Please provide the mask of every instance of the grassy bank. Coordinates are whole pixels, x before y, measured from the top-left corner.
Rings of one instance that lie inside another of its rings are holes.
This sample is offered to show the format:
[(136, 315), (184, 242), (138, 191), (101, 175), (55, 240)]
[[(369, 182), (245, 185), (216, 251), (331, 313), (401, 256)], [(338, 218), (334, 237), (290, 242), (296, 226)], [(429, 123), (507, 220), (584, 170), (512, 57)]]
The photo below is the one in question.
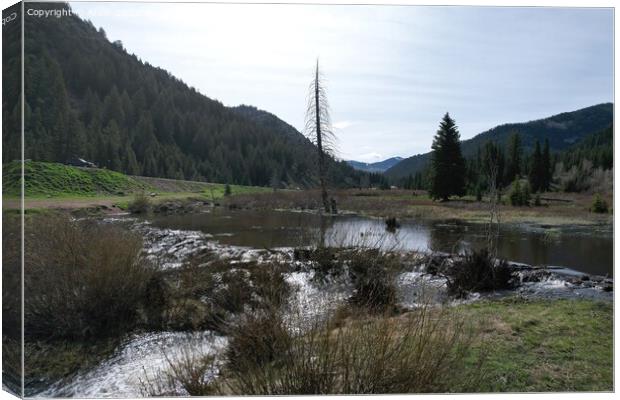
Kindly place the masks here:
[[(133, 176), (128, 176), (117, 172), (104, 169), (76, 167), (55, 163), (29, 161), (24, 164), (25, 180), (25, 208), (30, 209), (47, 209), (51, 208), (72, 209), (103, 207), (125, 209), (136, 193), (152, 193), (156, 195), (153, 199), (154, 203), (173, 200), (182, 200), (194, 197), (203, 200), (218, 200), (225, 196), (226, 184), (200, 182)], [(21, 165), (18, 161), (3, 165), (3, 208), (13, 209), (20, 208)], [(262, 193), (272, 191), (268, 188), (237, 185), (229, 185), (231, 196), (255, 193)]]
[[(364, 190), (350, 189), (329, 192), (337, 201), (339, 211), (349, 211), (369, 216), (385, 218), (390, 217), (435, 220), (460, 220), (474, 222), (487, 222), (489, 205), (486, 200), (479, 202), (472, 198), (466, 197), (445, 202), (432, 201), (426, 193), (401, 190)], [(542, 195), (542, 206), (517, 207), (509, 205), (507, 200), (503, 199), (503, 204), (499, 206), (503, 223), (528, 223), (553, 226), (566, 225), (611, 224), (613, 214), (597, 214), (590, 211), (594, 197), (590, 195), (561, 193), (547, 193)], [(238, 196), (228, 202), (241, 207), (264, 209), (305, 209), (316, 210), (320, 208), (320, 193), (310, 190), (255, 194)], [(603, 196), (608, 204), (613, 204), (611, 195)]]
[[(94, 196), (101, 195), (123, 195), (139, 191), (149, 190), (151, 186), (120, 173), (104, 169), (86, 168), (81, 168), (55, 163), (29, 161), (24, 163), (24, 182), (25, 196), (31, 198), (64, 197)], [(21, 162), (12, 162), (3, 166), (3, 194), (7, 196), (19, 196), (21, 181)]]
[(472, 354), (487, 353), (485, 376), (478, 391), (487, 392), (602, 391), (613, 391), (613, 304), (582, 300), (567, 300), (529, 301), (517, 299), (506, 299), (495, 301), (484, 301), (458, 307), (466, 315), (488, 321), (484, 327), (482, 341), (472, 349)]

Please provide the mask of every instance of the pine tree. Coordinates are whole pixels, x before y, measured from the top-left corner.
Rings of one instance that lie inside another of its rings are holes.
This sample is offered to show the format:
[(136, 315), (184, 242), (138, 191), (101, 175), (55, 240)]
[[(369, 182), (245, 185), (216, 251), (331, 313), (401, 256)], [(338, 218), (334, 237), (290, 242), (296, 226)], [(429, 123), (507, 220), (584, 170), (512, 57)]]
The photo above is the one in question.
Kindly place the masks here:
[(539, 141), (537, 140), (535, 144), (535, 149), (532, 157), (529, 178), (531, 189), (534, 193), (541, 191), (543, 189), (543, 185), (544, 173), (542, 156)]
[(462, 155), (460, 145), (460, 135), (453, 119), (446, 113), (441, 122), (432, 144), (431, 175), (431, 179), (429, 193), (433, 199), (440, 199), (446, 202), (451, 195), (463, 196), (465, 189), (465, 161)]
[(509, 144), (507, 165), (506, 172), (506, 177), (505, 182), (512, 182), (520, 176), (521, 172), (521, 153), (522, 153), (520, 137), (518, 133), (515, 133), (511, 136)]
[(543, 178), (541, 186), (541, 191), (547, 191), (550, 189), (552, 178), (552, 170), (549, 143), (548, 139), (545, 139), (544, 149), (542, 155), (542, 164)]

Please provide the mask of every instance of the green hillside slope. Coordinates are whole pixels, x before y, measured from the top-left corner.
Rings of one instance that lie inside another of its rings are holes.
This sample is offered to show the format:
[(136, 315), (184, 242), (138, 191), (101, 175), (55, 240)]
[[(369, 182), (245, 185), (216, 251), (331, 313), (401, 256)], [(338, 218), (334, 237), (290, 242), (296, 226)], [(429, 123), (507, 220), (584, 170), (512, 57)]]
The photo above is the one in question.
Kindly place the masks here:
[[(138, 180), (117, 172), (104, 169), (73, 167), (56, 163), (38, 162), (31, 161), (24, 164), (25, 184), (25, 193), (28, 197), (51, 196), (84, 196), (107, 195), (122, 195), (150, 189), (149, 185)], [(21, 165), (18, 161), (3, 165), (3, 194), (9, 196), (19, 196), (21, 181)]]

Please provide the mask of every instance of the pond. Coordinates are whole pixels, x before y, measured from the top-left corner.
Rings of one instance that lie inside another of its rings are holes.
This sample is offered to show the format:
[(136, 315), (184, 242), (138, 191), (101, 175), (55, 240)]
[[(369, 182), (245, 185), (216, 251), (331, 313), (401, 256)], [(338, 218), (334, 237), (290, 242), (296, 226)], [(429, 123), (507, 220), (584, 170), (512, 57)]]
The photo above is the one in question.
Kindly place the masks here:
[[(339, 246), (362, 245), (397, 250), (439, 251), (444, 252), (463, 251), (484, 246), (486, 242), (486, 225), (456, 221), (433, 222), (416, 220), (401, 220), (399, 228), (391, 232), (387, 230), (384, 220), (352, 215), (321, 216), (311, 213), (287, 211), (259, 211), (214, 209), (210, 212), (190, 214), (158, 215), (151, 221), (154, 226), (164, 228), (200, 231), (213, 235), (213, 239), (223, 244), (263, 249), (311, 245), (321, 241), (328, 245)], [(500, 257), (513, 261), (540, 266), (560, 266), (591, 274), (613, 277), (613, 233), (611, 228), (572, 226), (551, 229), (538, 226), (507, 224), (501, 227), (498, 248)]]

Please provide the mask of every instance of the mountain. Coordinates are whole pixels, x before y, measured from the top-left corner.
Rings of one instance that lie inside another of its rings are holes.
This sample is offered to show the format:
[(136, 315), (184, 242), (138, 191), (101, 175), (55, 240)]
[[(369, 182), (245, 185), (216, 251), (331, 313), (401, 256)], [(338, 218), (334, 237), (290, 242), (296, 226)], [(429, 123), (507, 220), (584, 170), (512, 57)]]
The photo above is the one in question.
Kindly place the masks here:
[[(311, 186), (315, 184), (316, 148), (299, 132), (273, 115), (248, 106), (230, 108), (191, 87), (165, 70), (153, 66), (126, 51), (121, 41), (109, 42), (104, 30), (74, 15), (61, 18), (38, 18), (26, 16), (27, 29), (25, 33), (25, 157), (35, 161), (66, 162), (77, 157), (93, 162), (102, 167), (127, 174), (259, 186), (276, 184), (287, 186)], [(2, 123), (6, 133), (2, 138), (8, 143), (19, 143), (19, 124), (18, 97), (5, 97), (3, 109), (11, 118)], [(329, 159), (329, 174), (339, 178), (338, 182), (359, 182), (362, 174), (343, 163)], [(19, 147), (10, 145), (3, 148), (3, 163), (20, 158)], [(40, 4), (41, 8), (68, 9), (69, 5), (61, 3)], [(18, 52), (10, 52), (4, 62), (17, 65)]]
[[(613, 103), (603, 103), (575, 111), (563, 113), (539, 120), (521, 123), (513, 123), (501, 125), (479, 134), (472, 138), (461, 142), (462, 154), (467, 158), (475, 155), (478, 149), (491, 139), (501, 146), (505, 146), (513, 133), (519, 133), (522, 142), (523, 148), (526, 153), (532, 150), (536, 140), (543, 141), (548, 138), (551, 151), (561, 151), (568, 148), (590, 134), (600, 131), (608, 127), (613, 121)], [(423, 170), (429, 164), (431, 152), (408, 157), (386, 171), (385, 175), (392, 179), (399, 179)]]
[(345, 161), (350, 165), (357, 170), (368, 172), (377, 173), (382, 173), (384, 172), (398, 163), (404, 159), (401, 157), (393, 157), (379, 162), (369, 163), (351, 160)]

